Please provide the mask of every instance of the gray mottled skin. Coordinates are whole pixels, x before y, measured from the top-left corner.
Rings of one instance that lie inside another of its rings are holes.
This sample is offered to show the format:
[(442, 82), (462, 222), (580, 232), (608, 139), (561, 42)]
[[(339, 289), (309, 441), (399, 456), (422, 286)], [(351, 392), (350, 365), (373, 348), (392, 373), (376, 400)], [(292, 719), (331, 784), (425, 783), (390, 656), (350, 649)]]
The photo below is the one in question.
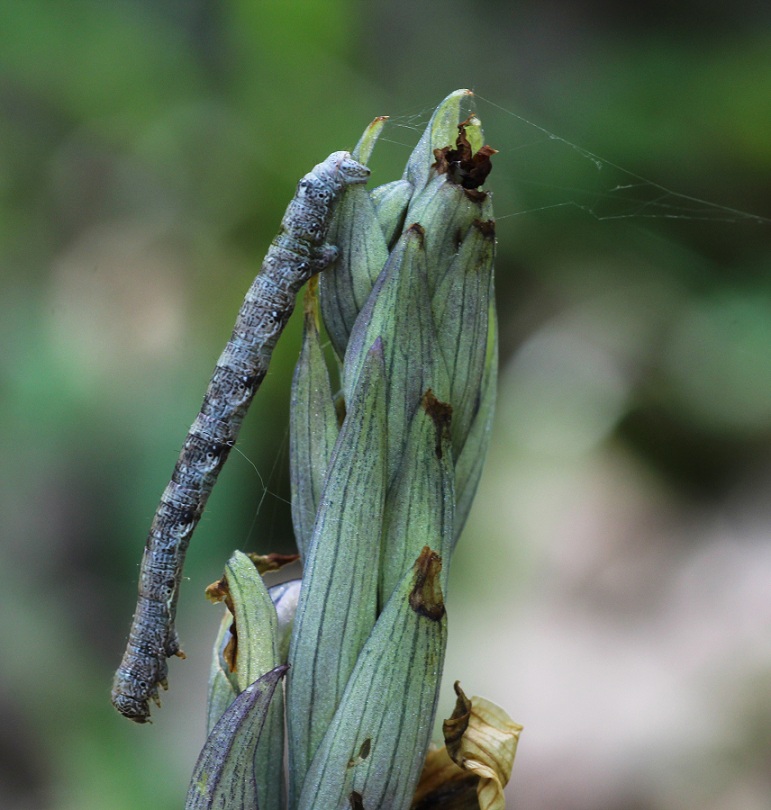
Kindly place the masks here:
[(121, 714), (143, 724), (150, 716), (149, 699), (158, 703), (158, 686), (166, 687), (168, 656), (183, 656), (174, 624), (179, 587), (186, 550), (219, 473), (237, 437), (242, 422), (251, 401), (266, 374), (273, 349), (292, 312), (297, 292), (310, 277), (327, 267), (335, 258), (337, 249), (324, 243), (334, 205), (347, 184), (365, 183), (370, 171), (345, 152), (335, 152), (301, 179), (284, 216), (278, 236), (273, 241), (238, 314), (233, 333), (217, 363), (200, 410), (186, 438), (169, 484), (164, 492), (150, 528), (141, 563), (137, 604), (124, 657), (115, 675), (111, 702)]

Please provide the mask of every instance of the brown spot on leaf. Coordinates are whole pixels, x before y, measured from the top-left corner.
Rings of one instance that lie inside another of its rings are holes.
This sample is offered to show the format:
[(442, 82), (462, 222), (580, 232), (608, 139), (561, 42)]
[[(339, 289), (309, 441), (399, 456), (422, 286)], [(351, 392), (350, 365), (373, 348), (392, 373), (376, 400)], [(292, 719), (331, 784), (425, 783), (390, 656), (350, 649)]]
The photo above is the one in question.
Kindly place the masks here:
[(492, 240), (495, 238), (495, 222), (494, 218), (489, 220), (475, 220), (473, 224), (481, 233), (486, 238)]
[(363, 798), (361, 794), (356, 791), (352, 791), (349, 798), (350, 804), (352, 810), (365, 810), (363, 802)]
[(406, 229), (405, 233), (415, 234), (419, 237), (421, 245), (424, 243), (425, 235), (425, 230), (419, 222), (415, 222)]
[(349, 768), (353, 767), (367, 758), (371, 751), (371, 738), (367, 737), (361, 745), (357, 756), (350, 759), (348, 763)]
[(452, 414), (452, 406), (439, 400), (429, 387), (423, 396), (422, 401), (422, 406), (427, 415), (431, 418), (434, 423), (436, 432), (435, 450), (436, 458), (442, 460), (443, 450), (443, 440), (449, 440)]
[(439, 578), (442, 565), (441, 557), (425, 545), (414, 565), (414, 585), (409, 597), (409, 603), (412, 610), (432, 621), (440, 621), (446, 613)]

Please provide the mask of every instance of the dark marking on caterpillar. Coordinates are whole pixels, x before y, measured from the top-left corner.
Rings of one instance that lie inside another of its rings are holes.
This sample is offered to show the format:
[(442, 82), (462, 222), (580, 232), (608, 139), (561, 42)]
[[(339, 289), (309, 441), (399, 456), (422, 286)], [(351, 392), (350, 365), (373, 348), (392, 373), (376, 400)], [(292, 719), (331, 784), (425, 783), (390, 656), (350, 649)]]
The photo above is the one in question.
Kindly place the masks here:
[(141, 563), (138, 600), (124, 656), (113, 681), (112, 703), (121, 714), (143, 724), (150, 716), (149, 700), (159, 704), (158, 686), (167, 687), (167, 657), (183, 656), (174, 623), (185, 552), (221, 469), (235, 443), (247, 409), (266, 374), (273, 349), (292, 312), (297, 292), (308, 279), (328, 266), (337, 256), (337, 248), (324, 243), (335, 204), (346, 185), (366, 182), (370, 171), (345, 152), (335, 152), (302, 178), (282, 220), (280, 232), (273, 241), (241, 307), (231, 337), (217, 363), (198, 414), (186, 438), (169, 483), (164, 492), (150, 528)]

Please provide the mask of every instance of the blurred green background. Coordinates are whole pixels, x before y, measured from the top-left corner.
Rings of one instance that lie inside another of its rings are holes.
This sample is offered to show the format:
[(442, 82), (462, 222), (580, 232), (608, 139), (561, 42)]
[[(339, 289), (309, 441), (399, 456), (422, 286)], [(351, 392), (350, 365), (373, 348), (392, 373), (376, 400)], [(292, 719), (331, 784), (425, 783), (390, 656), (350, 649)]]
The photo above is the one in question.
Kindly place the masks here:
[(0, 359), (2, 466), (0, 714), (0, 791), (3, 808), (179, 808), (203, 735), (208, 651), (220, 614), (201, 597), (233, 548), (263, 551), (292, 549), (287, 480), (287, 394), (300, 334), (293, 320), (194, 540), (181, 599), (179, 629), (189, 661), (171, 661), (170, 689), (150, 728), (124, 722), (109, 706), (109, 687), (131, 619), (140, 551), (153, 511), (240, 303), (299, 177), (334, 149), (350, 148), (375, 114), (394, 116), (373, 159), (374, 185), (396, 178), (434, 105), (457, 87), (472, 87), (490, 144), (500, 150), (492, 176), (499, 235), (498, 285), (502, 344), (501, 396), (490, 464), (453, 570), (450, 645), (442, 712), (449, 710), (451, 679), (502, 704), (525, 727), (509, 793), (512, 807), (611, 810), (768, 807), (771, 704), (771, 452), (771, 11), (762, 3), (486, 2), (258, 2), (254, 0), (5, 0), (0, 7)]

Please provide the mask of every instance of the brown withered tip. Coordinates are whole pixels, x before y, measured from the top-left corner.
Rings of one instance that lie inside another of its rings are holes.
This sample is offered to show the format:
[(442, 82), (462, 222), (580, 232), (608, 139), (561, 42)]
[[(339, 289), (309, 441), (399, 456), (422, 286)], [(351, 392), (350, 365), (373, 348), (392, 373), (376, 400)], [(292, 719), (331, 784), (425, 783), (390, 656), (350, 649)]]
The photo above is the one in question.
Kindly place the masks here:
[[(227, 579), (224, 575), (223, 578), (209, 585), (205, 590), (205, 597), (214, 603), (223, 602), (230, 613), (234, 614), (234, 608)], [(230, 631), (230, 637), (222, 651), (223, 658), (231, 672), (236, 672), (236, 663), (238, 651), (238, 639), (235, 619), (231, 622)]]
[(253, 552), (246, 554), (254, 564), (260, 574), (279, 570), (283, 567), (299, 560), (299, 554), (290, 554), (270, 553), (266, 555), (260, 555)]
[(466, 128), (469, 124), (473, 116), (471, 116), (458, 126), (459, 133), (455, 148), (450, 146), (433, 150), (436, 160), (434, 167), (439, 174), (446, 173), (450, 181), (462, 187), (470, 199), (480, 201), (485, 198), (485, 193), (478, 190), (484, 182), (492, 169), (490, 158), (498, 151), (487, 145), (483, 146), (474, 155), (466, 134)]
[(433, 391), (429, 387), (424, 394), (421, 403), (424, 410), (434, 423), (436, 432), (435, 449), (436, 457), (441, 460), (442, 456), (442, 446), (444, 438), (449, 438), (452, 415), (452, 406), (448, 403), (442, 402), (434, 395)]
[(463, 736), (467, 730), (471, 714), (472, 706), (471, 702), (460, 687), (460, 681), (455, 681), (454, 688), (457, 697), (454, 709), (450, 717), (443, 721), (442, 729), (446, 747), (451, 757), (456, 753)]
[(205, 590), (205, 597), (213, 603), (226, 602), (230, 599), (229, 587), (226, 579), (224, 576), (219, 580), (214, 582), (207, 586)]
[(425, 545), (414, 565), (414, 585), (409, 597), (409, 603), (412, 610), (432, 621), (439, 621), (445, 616), (445, 608), (439, 578), (442, 565), (441, 557)]

